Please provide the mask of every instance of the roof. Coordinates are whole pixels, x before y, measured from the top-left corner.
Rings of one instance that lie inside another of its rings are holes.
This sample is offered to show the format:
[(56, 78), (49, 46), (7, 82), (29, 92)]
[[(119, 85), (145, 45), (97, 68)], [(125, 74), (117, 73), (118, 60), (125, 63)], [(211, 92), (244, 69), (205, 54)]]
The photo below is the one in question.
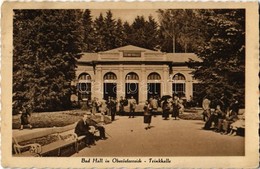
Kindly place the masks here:
[(93, 61), (98, 60), (98, 53), (82, 53), (82, 55), (80, 59), (78, 59), (78, 62), (89, 62)]
[(180, 62), (188, 62), (190, 59), (196, 61), (201, 61), (199, 62), (203, 61), (199, 58), (198, 57), (196, 54), (192, 53), (166, 53), (167, 61)]
[[(143, 48), (131, 45), (127, 45), (127, 46), (122, 47), (102, 52), (96, 53), (83, 53), (82, 57), (78, 60), (78, 62), (83, 63), (89, 63), (94, 61), (101, 62), (124, 62), (131, 61), (131, 63), (138, 62), (158, 62), (163, 61), (161, 62), (176, 63), (184, 63), (189, 61), (190, 60), (198, 61), (202, 61), (196, 54), (192, 53), (164, 53)], [(145, 54), (141, 56), (143, 57), (122, 57), (119, 53), (124, 51), (136, 51), (144, 53)]]
[(156, 53), (161, 53), (157, 51), (155, 51), (148, 49), (143, 48), (131, 45), (129, 45), (121, 47), (106, 51), (102, 52), (99, 53), (115, 53), (125, 51), (139, 51), (143, 52)]

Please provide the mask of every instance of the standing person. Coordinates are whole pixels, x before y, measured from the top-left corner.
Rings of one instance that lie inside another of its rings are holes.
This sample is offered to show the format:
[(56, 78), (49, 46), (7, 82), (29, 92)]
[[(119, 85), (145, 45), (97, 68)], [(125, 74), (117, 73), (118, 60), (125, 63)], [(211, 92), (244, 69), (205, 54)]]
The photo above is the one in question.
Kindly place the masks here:
[(111, 106), (110, 104), (111, 110), (111, 120), (114, 121), (115, 119), (116, 111), (116, 107), (117, 103), (115, 99), (112, 97), (111, 100), (111, 104), (110, 102)]
[(179, 119), (179, 109), (180, 109), (179, 105), (179, 101), (177, 96), (174, 96), (173, 103), (172, 104), (173, 110), (172, 117), (176, 118), (174, 119), (177, 120)]
[(205, 96), (202, 103), (203, 113), (203, 120), (206, 121), (207, 121), (210, 116), (210, 105), (211, 101), (206, 97), (208, 96)]
[(110, 116), (111, 116), (112, 112), (111, 114), (112, 110), (112, 100), (110, 96), (109, 95), (107, 102), (106, 100), (107, 110), (107, 115)]
[(169, 99), (165, 99), (162, 104), (163, 113), (162, 116), (164, 119), (165, 120), (167, 120), (169, 117), (170, 108)]
[(136, 101), (132, 95), (130, 101), (129, 99), (130, 105), (130, 107), (129, 118), (132, 118), (130, 117), (134, 118), (135, 108), (136, 110), (136, 103), (137, 105)]
[(150, 104), (152, 108), (152, 113), (154, 116), (155, 117), (156, 117), (156, 113), (158, 108), (158, 100), (154, 98), (156, 97), (152, 97), (152, 98), (149, 103), (150, 103)]
[(95, 115), (96, 114), (97, 106), (96, 97), (94, 97), (92, 101), (91, 108), (92, 106), (92, 114)]
[(119, 106), (119, 111), (120, 115), (123, 115), (124, 113), (124, 107), (126, 104), (127, 100), (124, 98), (123, 97), (123, 96), (120, 97)]
[[(88, 116), (92, 115), (91, 114), (89, 111), (88, 113), (83, 115), (82, 119), (78, 121), (74, 131), (77, 135), (78, 137), (81, 136), (85, 135), (86, 136), (85, 141), (87, 147), (90, 147), (90, 145), (95, 145), (94, 134), (89, 131), (90, 130), (90, 126), (89, 125), (86, 121), (88, 117)], [(88, 115), (89, 113), (90, 115)]]
[(147, 100), (146, 102), (143, 109), (144, 109), (144, 123), (149, 125), (146, 126), (148, 127), (145, 127), (146, 130), (151, 128), (150, 123), (151, 125), (152, 113), (152, 108), (150, 102), (149, 104)]
[(31, 129), (32, 129), (32, 125), (30, 123), (31, 112), (32, 110), (30, 105), (28, 104), (27, 106), (23, 106), (22, 109), (22, 111), (20, 111), (21, 115), (21, 123), (20, 130), (23, 130), (24, 126), (24, 125), (28, 125), (30, 128)]

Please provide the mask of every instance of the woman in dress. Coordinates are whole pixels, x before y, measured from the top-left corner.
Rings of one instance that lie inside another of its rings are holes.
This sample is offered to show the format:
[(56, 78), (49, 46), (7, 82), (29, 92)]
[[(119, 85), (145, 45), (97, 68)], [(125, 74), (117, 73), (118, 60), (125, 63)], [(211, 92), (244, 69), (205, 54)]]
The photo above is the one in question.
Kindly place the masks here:
[(170, 109), (169, 99), (165, 100), (167, 99), (165, 99), (162, 104), (163, 114), (164, 121), (165, 119), (166, 121), (169, 117)]
[(150, 104), (150, 102), (149, 104), (147, 100), (144, 106), (144, 123), (149, 125), (146, 126), (148, 127), (145, 127), (146, 130), (151, 128), (150, 123), (151, 125), (152, 112), (152, 108)]

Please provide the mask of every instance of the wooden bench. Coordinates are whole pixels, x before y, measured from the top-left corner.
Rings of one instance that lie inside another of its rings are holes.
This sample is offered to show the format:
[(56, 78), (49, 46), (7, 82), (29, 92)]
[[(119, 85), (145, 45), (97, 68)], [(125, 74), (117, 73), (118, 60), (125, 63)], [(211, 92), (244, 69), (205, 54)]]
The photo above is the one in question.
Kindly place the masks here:
[[(14, 156), (48, 156), (49, 152), (57, 151), (57, 153), (55, 153), (55, 156), (60, 156), (62, 148), (72, 145), (77, 153), (78, 151), (78, 146), (81, 141), (85, 139), (85, 136), (81, 136), (79, 137), (74, 133), (74, 129), (76, 124), (72, 124), (72, 125), (61, 127), (47, 129), (44, 131), (29, 134), (15, 137), (13, 137), (13, 144), (14, 152), (15, 152)], [(24, 145), (20, 145), (19, 143), (29, 140), (43, 137), (50, 136), (50, 135), (55, 136), (57, 136), (58, 140), (46, 145), (41, 145), (37, 143), (30, 144)], [(21, 150), (26, 149), (26, 152)]]

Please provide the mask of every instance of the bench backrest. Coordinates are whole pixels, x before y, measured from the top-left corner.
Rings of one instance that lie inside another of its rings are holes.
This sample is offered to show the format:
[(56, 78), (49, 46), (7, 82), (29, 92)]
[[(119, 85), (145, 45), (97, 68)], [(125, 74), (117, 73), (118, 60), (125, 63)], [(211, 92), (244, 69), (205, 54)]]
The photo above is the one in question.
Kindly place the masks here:
[(17, 145), (17, 143), (38, 138), (54, 134), (59, 133), (65, 132), (71, 130), (75, 128), (76, 124), (76, 123), (63, 127), (59, 127), (47, 128), (47, 129), (35, 132), (31, 132), (21, 135), (17, 136), (13, 136), (13, 143), (14, 141)]

